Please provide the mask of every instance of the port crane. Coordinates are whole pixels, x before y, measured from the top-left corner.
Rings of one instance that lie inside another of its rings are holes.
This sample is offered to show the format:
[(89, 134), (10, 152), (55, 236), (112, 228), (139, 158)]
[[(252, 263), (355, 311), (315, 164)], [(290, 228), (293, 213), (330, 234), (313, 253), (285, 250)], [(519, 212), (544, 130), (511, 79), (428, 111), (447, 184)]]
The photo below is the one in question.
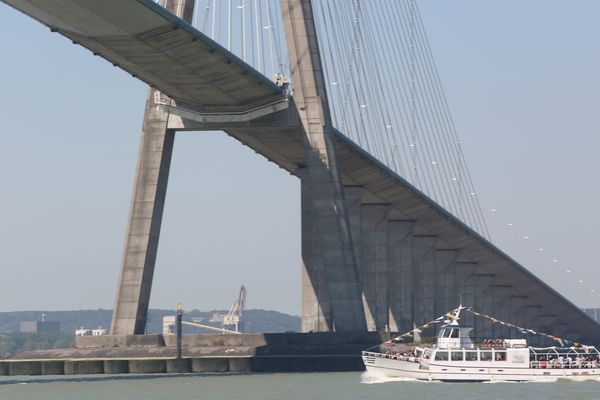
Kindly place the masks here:
[(223, 327), (230, 326), (234, 326), (234, 330), (237, 332), (243, 332), (243, 322), (242, 318), (245, 307), (245, 304), (247, 291), (244, 285), (242, 285), (239, 292), (238, 298), (231, 306), (228, 313), (224, 318), (223, 323)]
[[(242, 317), (244, 312), (247, 290), (244, 285), (242, 285), (237, 299), (231, 306), (227, 314), (223, 318), (223, 322), (221, 328), (196, 322), (182, 321), (181, 324), (216, 331), (223, 333), (238, 334), (242, 333), (243, 329), (243, 322)], [(176, 334), (175, 333), (176, 316), (163, 316), (163, 334), (168, 335)], [(225, 327), (234, 327), (234, 329), (228, 329)]]

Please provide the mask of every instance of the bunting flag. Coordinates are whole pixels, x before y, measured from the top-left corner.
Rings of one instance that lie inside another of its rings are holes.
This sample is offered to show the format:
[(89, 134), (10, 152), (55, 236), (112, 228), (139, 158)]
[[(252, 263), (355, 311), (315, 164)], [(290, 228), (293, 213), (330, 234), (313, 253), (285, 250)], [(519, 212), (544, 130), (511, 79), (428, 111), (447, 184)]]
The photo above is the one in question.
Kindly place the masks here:
[(515, 329), (524, 334), (539, 335), (549, 338), (557, 342), (562, 347), (566, 346), (571, 346), (576, 348), (583, 347), (584, 350), (589, 347), (560, 337), (541, 332), (538, 332), (534, 330), (503, 321), (492, 316), (478, 312), (469, 307), (460, 306), (460, 307), (434, 319), (401, 335), (386, 343), (394, 341), (403, 341), (403, 338), (411, 337), (436, 324), (443, 322), (449, 322), (446, 318), (456, 318), (456, 316), (461, 310), (465, 310), (478, 317), (486, 318), (494, 324), (500, 324), (510, 328)]
[(432, 325), (442, 322), (446, 321), (446, 318), (455, 318), (456, 314), (459, 311), (466, 308), (462, 306), (458, 308), (438, 317), (435, 319), (422, 325), (399, 336), (393, 339), (397, 341), (402, 341), (406, 337), (413, 337), (415, 333), (421, 333), (421, 331), (428, 328)]
[[(576, 348), (582, 347), (581, 343), (570, 341), (560, 337), (541, 332), (536, 332), (535, 330), (522, 327), (518, 326), (514, 324), (502, 321), (496, 318), (476, 311), (469, 307), (464, 309), (477, 317), (482, 317), (488, 319), (494, 324), (499, 323), (502, 325), (515, 329), (524, 334), (528, 334), (539, 335), (547, 337), (559, 343), (561, 347), (567, 346), (571, 345)], [(589, 346), (582, 345), (584, 349)]]

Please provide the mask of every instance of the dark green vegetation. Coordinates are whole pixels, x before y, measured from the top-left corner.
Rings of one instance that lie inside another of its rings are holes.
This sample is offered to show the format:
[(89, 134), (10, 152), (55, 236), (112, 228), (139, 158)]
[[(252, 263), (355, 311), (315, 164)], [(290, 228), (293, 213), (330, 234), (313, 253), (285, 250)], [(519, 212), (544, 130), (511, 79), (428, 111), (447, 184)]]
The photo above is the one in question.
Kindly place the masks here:
[[(100, 326), (108, 330), (111, 320), (112, 310), (96, 310), (60, 311), (25, 311), (0, 313), (0, 357), (28, 350), (73, 347), (75, 329), (82, 327), (89, 329), (94, 329)], [(262, 310), (246, 310), (244, 317), (244, 332), (273, 332), (300, 331), (300, 317), (274, 311)], [(48, 321), (59, 321), (61, 325), (61, 332), (55, 333), (20, 333), (20, 322), (40, 320), (43, 313)], [(162, 333), (162, 317), (168, 315), (175, 315), (175, 310), (166, 310), (150, 309), (148, 323), (148, 333)], [(225, 314), (225, 310), (218, 310), (207, 312), (195, 310), (185, 313), (184, 320), (190, 321), (195, 320), (204, 324), (220, 326), (219, 323), (209, 322), (214, 313)], [(210, 333), (210, 331), (188, 327), (184, 327), (184, 333)]]
[(62, 332), (50, 333), (31, 333), (11, 332), (4, 334), (0, 334), (0, 358), (17, 354), (25, 351), (41, 349), (66, 348), (74, 346), (74, 334)]

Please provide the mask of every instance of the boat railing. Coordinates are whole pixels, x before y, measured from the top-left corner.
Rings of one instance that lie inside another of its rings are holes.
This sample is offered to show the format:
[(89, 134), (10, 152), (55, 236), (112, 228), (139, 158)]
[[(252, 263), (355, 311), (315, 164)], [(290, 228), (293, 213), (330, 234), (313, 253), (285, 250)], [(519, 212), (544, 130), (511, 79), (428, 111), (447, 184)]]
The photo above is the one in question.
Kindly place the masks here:
[(530, 368), (539, 369), (580, 369), (584, 368), (586, 369), (599, 368), (600, 366), (597, 360), (591, 361), (579, 361), (568, 362), (556, 360), (545, 361), (530, 361)]
[(421, 357), (409, 356), (396, 353), (383, 353), (364, 351), (361, 353), (365, 356), (384, 358), (403, 361), (418, 363), (421, 361)]

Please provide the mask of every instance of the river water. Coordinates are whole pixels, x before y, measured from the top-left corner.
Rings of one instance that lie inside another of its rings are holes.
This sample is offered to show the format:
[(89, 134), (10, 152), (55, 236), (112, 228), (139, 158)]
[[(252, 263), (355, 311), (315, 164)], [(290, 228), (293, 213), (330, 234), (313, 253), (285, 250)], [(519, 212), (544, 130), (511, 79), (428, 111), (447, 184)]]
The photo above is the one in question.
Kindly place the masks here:
[(294, 399), (374, 399), (431, 399), (450, 400), (477, 399), (494, 400), (498, 399), (535, 400), (559, 399), (564, 400), (600, 400), (600, 381), (575, 382), (561, 381), (542, 383), (433, 383), (401, 380), (381, 381), (362, 373), (357, 373), (255, 374), (233, 375), (216, 374), (168, 376), (134, 376), (130, 375), (112, 376), (58, 377), (0, 377), (0, 400), (50, 400), (54, 399), (81, 400), (119, 399), (128, 400), (145, 400), (242, 399), (247, 400)]

